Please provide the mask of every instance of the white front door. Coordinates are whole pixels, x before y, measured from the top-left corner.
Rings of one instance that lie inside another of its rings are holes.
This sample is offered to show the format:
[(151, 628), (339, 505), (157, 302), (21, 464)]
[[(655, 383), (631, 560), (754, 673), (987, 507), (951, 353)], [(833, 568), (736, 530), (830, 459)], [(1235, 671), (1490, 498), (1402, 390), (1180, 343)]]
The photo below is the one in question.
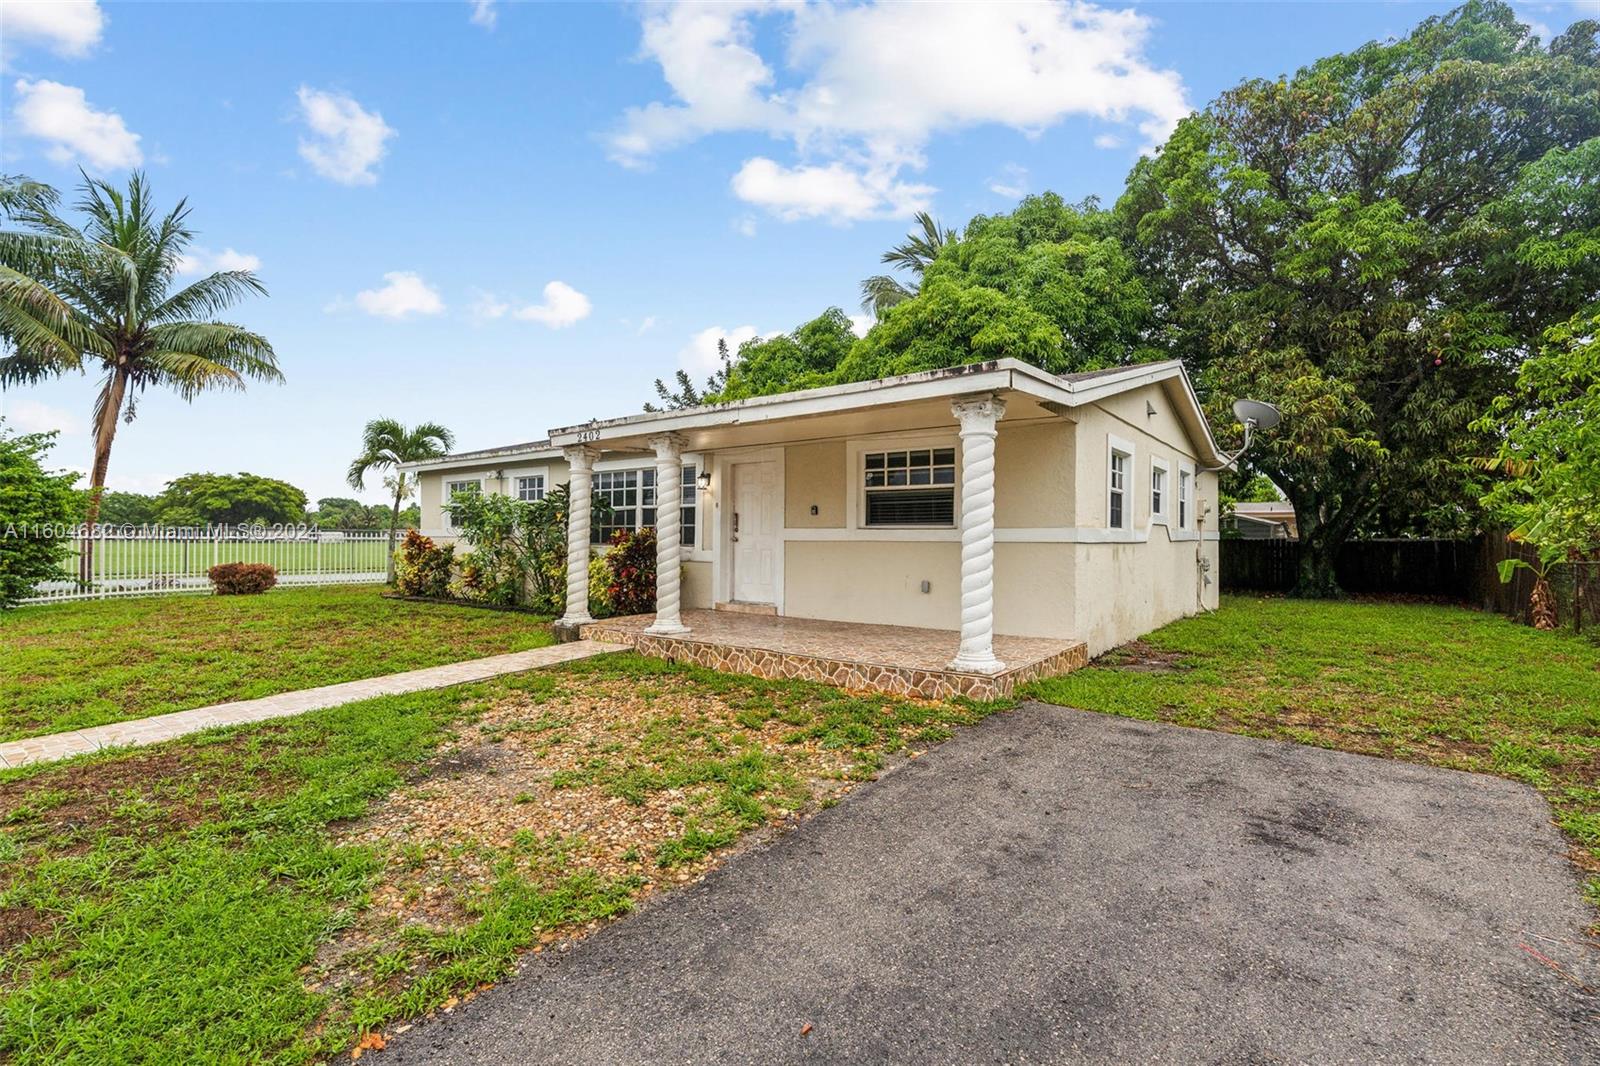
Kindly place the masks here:
[(732, 514), (729, 519), (729, 534), (732, 550), (732, 598), (738, 602), (767, 604), (776, 602), (779, 508), (776, 463), (772, 461), (734, 463), (730, 470)]

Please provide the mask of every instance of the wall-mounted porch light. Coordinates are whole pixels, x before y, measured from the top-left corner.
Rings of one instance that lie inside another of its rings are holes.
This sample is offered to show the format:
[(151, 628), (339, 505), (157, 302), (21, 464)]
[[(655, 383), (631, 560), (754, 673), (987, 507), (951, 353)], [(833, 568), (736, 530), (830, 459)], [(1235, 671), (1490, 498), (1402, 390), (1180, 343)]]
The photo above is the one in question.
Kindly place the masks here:
[(696, 478), (696, 483), (699, 489), (703, 491), (707, 491), (711, 488), (712, 476), (709, 471), (701, 471)]

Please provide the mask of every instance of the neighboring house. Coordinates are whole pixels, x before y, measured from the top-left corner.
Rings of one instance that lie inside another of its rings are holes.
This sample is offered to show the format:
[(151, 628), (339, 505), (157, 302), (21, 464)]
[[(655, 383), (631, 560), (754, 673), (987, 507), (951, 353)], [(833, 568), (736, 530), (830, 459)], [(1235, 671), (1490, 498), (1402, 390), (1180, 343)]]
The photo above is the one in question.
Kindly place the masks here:
[(1287, 501), (1241, 502), (1234, 505), (1233, 513), (1225, 518), (1223, 524), (1225, 528), (1236, 531), (1242, 539), (1297, 539), (1296, 515), (1293, 506)]
[[(587, 622), (587, 561), (613, 527), (645, 526), (678, 511), (679, 544), (662, 537), (657, 631), (673, 635), (681, 607), (729, 607), (795, 617), (961, 630), (961, 652), (952, 668), (990, 671), (992, 634), (1069, 638), (1086, 642), (1092, 655), (1217, 602), (1217, 468), (1223, 461), (1187, 377), (1177, 361), (1059, 376), (1009, 358), (963, 367), (552, 429), (547, 441), (455, 455), (410, 467), (420, 475), (423, 532), (446, 539), (452, 534), (441, 507), (452, 491), (486, 491), (535, 496), (565, 482), (588, 483), (616, 508), (612, 527), (590, 527), (569, 552), (569, 623)], [(590, 524), (575, 506), (576, 533)]]

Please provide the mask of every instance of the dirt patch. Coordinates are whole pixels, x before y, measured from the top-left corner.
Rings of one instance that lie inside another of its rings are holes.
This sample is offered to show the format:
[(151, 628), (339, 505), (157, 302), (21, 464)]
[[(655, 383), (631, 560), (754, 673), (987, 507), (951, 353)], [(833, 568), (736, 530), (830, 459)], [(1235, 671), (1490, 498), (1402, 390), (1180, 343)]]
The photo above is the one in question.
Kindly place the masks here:
[[(642, 687), (636, 679), (573, 678), (542, 700), (518, 692), (492, 704), (421, 772), (363, 818), (342, 828), (338, 842), (372, 847), (386, 864), (365, 908), (346, 931), (320, 951), (309, 972), (310, 987), (321, 990), (363, 985), (362, 960), (401, 944), (408, 926), (443, 932), (474, 920), (471, 902), (512, 862), (522, 874), (554, 879), (579, 874), (638, 879), (634, 902), (699, 880), (737, 850), (795, 825), (801, 817), (850, 788), (855, 752), (795, 738), (795, 725), (780, 719), (749, 720), (748, 692), (714, 693), (686, 678), (658, 677)], [(717, 783), (630, 788), (626, 773), (649, 774), (657, 766), (754, 752), (773, 761), (794, 790), (781, 809), (769, 805), (763, 825), (741, 835), (736, 847), (712, 847), (705, 855), (662, 866), (658, 852), (716, 813)], [(532, 951), (564, 946), (606, 923), (543, 931)]]
[(32, 907), (24, 906), (0, 907), (0, 957), (28, 940), (46, 933), (54, 922)]
[(1102, 667), (1145, 673), (1173, 673), (1189, 669), (1182, 654), (1158, 648), (1144, 642), (1136, 640), (1106, 652), (1096, 659), (1094, 665)]
[(204, 747), (184, 746), (127, 755), (115, 759), (74, 763), (26, 778), (0, 783), (0, 824), (35, 838), (63, 835), (86, 838), (103, 831), (122, 832), (137, 822), (141, 827), (189, 828), (204, 821), (215, 798), (222, 791), (250, 790), (268, 795), (278, 787), (265, 767), (242, 770), (238, 751), (274, 727), (264, 727), (252, 737), (242, 735)]

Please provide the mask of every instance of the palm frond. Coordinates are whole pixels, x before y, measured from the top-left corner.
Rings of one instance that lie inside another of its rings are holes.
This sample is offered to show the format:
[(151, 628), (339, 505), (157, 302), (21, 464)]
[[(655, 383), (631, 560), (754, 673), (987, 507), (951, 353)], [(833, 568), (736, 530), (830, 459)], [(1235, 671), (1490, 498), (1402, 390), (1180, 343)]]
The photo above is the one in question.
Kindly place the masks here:
[(221, 312), (246, 296), (267, 294), (266, 288), (250, 270), (216, 272), (198, 280), (175, 293), (147, 313), (147, 318), (152, 324), (211, 315)]
[(876, 275), (866, 279), (861, 283), (862, 309), (875, 316), (880, 315), (889, 308), (916, 295), (916, 290), (887, 275)]

